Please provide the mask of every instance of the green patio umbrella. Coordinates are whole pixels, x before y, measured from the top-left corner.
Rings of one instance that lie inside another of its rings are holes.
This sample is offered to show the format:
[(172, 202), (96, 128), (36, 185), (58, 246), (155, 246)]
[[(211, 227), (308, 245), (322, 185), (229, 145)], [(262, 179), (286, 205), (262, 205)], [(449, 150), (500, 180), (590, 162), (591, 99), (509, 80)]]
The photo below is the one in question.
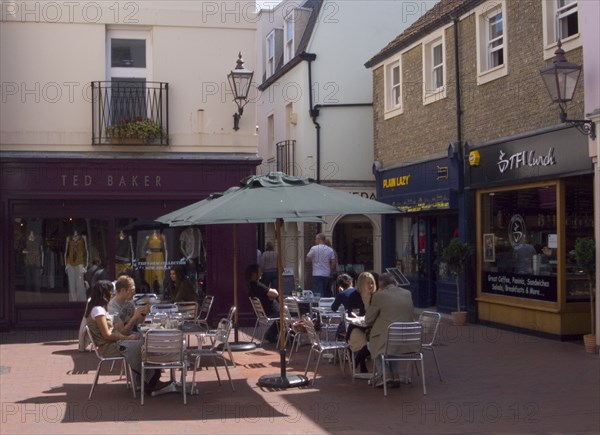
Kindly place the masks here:
[[(206, 199), (158, 218), (158, 221), (174, 226), (253, 223), (275, 223), (278, 251), (281, 255), (281, 223), (294, 221), (319, 222), (326, 215), (363, 214), (384, 214), (399, 213), (395, 207), (315, 183), (312, 179), (293, 177), (280, 172), (271, 172), (265, 175), (250, 176), (241, 180), (239, 188), (232, 188), (221, 195)], [(277, 375), (265, 375), (259, 381), (259, 385), (278, 388), (303, 385), (307, 382), (306, 377), (297, 375), (291, 376), (286, 374), (284, 334), (280, 334), (279, 347), (281, 358), (281, 373)], [(283, 324), (284, 316), (282, 277), (283, 263), (280, 255), (278, 261), (278, 282), (281, 324)], [(237, 307), (237, 274), (234, 269), (234, 302)], [(237, 262), (234, 258), (234, 268)]]

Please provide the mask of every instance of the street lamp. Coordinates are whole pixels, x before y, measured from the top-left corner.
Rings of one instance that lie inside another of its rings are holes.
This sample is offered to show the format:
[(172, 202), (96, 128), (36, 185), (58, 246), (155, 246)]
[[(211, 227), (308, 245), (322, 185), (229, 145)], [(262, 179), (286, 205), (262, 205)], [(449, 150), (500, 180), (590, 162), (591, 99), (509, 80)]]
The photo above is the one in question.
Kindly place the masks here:
[(582, 66), (574, 63), (568, 62), (565, 56), (565, 51), (561, 48), (562, 44), (558, 39), (558, 47), (555, 53), (556, 58), (552, 64), (540, 70), (540, 74), (551, 98), (553, 102), (559, 104), (561, 122), (574, 126), (582, 133), (590, 136), (593, 140), (596, 138), (594, 121), (588, 120), (571, 120), (567, 119), (566, 104), (572, 100), (581, 72)]
[(239, 120), (243, 113), (244, 106), (248, 103), (247, 98), (254, 72), (246, 69), (243, 66), (244, 62), (242, 58), (241, 51), (238, 56), (237, 64), (235, 69), (231, 70), (227, 77), (234, 96), (234, 100), (239, 110), (233, 115), (234, 121), (234, 126), (233, 128), (236, 132), (239, 128)]

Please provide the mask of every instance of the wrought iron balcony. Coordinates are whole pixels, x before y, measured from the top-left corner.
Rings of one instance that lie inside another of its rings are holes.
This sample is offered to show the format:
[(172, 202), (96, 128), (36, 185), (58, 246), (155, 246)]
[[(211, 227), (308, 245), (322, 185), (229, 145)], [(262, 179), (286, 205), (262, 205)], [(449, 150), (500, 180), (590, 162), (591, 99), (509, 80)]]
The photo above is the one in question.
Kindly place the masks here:
[(296, 176), (296, 168), (294, 154), (295, 156), (295, 140), (287, 140), (276, 143), (276, 154), (277, 171), (283, 172), (289, 175)]
[(111, 144), (138, 144), (169, 145), (168, 92), (168, 83), (160, 82), (149, 82), (142, 79), (114, 79), (110, 81), (96, 81), (91, 83), (92, 91), (92, 145)]

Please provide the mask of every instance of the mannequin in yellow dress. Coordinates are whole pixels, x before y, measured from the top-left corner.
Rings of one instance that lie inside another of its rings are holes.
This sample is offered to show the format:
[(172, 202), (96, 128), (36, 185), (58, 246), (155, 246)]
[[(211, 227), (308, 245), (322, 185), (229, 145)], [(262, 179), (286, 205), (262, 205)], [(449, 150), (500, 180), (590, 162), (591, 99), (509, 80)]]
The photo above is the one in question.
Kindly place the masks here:
[(146, 267), (144, 273), (145, 281), (149, 284), (152, 289), (155, 289), (157, 284), (159, 289), (162, 289), (164, 279), (167, 260), (166, 255), (167, 249), (165, 236), (156, 230), (154, 230), (153, 234), (146, 237), (146, 243), (145, 247), (146, 257)]

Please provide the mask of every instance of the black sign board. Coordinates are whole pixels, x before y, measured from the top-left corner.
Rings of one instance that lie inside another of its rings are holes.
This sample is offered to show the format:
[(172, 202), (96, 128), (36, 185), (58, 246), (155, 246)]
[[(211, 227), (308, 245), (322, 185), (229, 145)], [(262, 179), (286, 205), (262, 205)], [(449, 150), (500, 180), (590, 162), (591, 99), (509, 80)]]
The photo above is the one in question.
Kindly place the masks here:
[(557, 281), (556, 276), (545, 276), (517, 274), (508, 274), (496, 272), (483, 272), (482, 292), (487, 293), (537, 300), (552, 302), (557, 302)]

